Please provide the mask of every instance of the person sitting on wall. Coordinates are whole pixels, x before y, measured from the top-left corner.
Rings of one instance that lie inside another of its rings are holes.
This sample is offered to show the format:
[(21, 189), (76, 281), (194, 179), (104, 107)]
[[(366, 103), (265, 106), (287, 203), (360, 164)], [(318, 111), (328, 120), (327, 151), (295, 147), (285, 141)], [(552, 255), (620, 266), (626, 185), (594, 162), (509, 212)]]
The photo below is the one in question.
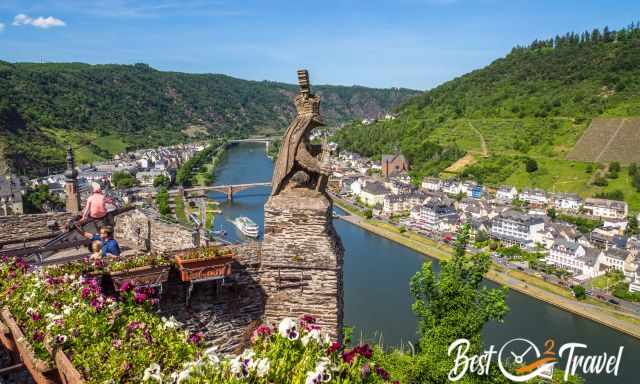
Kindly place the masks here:
[[(83, 236), (88, 239), (101, 242), (101, 256), (120, 256), (121, 251), (118, 243), (113, 237), (113, 228), (110, 226), (104, 226), (100, 228), (99, 234), (93, 234), (89, 232), (83, 232)], [(78, 226), (78, 230), (80, 230)]]
[(91, 184), (93, 192), (91, 196), (87, 200), (85, 208), (82, 215), (82, 221), (85, 222), (89, 220), (99, 220), (103, 222), (103, 224), (110, 224), (107, 216), (109, 212), (107, 209), (106, 204), (113, 204), (112, 198), (104, 195), (100, 184), (93, 182)]

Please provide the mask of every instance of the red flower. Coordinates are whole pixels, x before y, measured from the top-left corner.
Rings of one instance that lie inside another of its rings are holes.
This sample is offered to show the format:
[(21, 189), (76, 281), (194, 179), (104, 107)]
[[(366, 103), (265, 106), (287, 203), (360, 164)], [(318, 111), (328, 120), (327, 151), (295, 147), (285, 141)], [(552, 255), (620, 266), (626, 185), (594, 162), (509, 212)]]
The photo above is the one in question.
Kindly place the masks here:
[(326, 351), (326, 355), (330, 355), (342, 349), (342, 345), (338, 342), (337, 341), (333, 341), (330, 346)]

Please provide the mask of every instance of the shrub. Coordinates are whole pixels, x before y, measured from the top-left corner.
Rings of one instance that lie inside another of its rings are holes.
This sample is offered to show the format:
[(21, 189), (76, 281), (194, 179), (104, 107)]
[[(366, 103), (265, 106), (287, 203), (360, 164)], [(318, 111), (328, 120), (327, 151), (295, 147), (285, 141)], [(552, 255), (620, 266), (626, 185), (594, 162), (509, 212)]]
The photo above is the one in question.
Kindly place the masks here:
[(572, 288), (574, 295), (578, 300), (584, 300), (586, 297), (586, 292), (585, 288), (579, 285), (576, 285), (572, 287)]
[(529, 173), (536, 172), (534, 171), (538, 170), (538, 165), (536, 160), (534, 159), (529, 159), (531, 158), (527, 159), (525, 163), (526, 171)]

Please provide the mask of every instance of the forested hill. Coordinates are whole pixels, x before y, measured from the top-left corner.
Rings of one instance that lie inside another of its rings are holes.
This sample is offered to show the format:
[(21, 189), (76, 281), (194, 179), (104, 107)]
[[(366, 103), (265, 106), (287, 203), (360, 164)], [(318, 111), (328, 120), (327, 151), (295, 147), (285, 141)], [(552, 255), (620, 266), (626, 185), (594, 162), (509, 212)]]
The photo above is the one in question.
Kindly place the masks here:
[[(537, 40), (526, 46), (513, 48), (509, 54), (485, 67), (452, 80), (411, 99), (398, 109), (400, 115), (396, 120), (365, 126), (354, 124), (340, 131), (337, 138), (342, 146), (373, 157), (399, 148), (414, 164), (413, 174), (416, 180), (426, 175), (438, 175), (465, 153), (467, 159), (446, 170), (449, 176), (457, 174), (495, 185), (506, 182), (519, 186), (532, 186), (590, 194), (595, 191), (590, 183), (591, 175), (579, 175), (586, 165), (566, 161), (566, 156), (594, 116), (640, 116), (640, 28), (633, 24), (616, 32), (607, 28), (578, 33), (571, 33), (545, 40)], [(526, 173), (524, 164), (529, 157), (539, 162), (539, 170)], [(562, 179), (571, 173), (574, 180)], [(622, 181), (610, 181), (610, 185)]]
[[(14, 64), (0, 61), (0, 157), (6, 157), (14, 169), (36, 172), (48, 166), (61, 166), (64, 158), (64, 143), (69, 142), (76, 147), (80, 161), (90, 161), (107, 157), (126, 148), (141, 147), (180, 142), (214, 134), (227, 134), (233, 136), (283, 131), (294, 113), (292, 99), (298, 90), (295, 85), (264, 81), (249, 81), (216, 74), (192, 74), (157, 71), (145, 64), (127, 65), (91, 65), (76, 63), (42, 64), (22, 63)], [(375, 89), (356, 86), (314, 86), (314, 92), (322, 96), (321, 110), (327, 123), (332, 124), (367, 117), (374, 117), (395, 107), (418, 92), (404, 89)]]

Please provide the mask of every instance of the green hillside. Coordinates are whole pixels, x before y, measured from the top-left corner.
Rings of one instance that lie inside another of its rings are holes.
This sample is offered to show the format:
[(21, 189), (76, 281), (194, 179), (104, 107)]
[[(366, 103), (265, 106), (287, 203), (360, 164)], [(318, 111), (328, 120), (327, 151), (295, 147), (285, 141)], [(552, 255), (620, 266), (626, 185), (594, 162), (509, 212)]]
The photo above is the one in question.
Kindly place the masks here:
[[(297, 93), (297, 86), (282, 83), (249, 81), (213, 74), (191, 74), (157, 71), (144, 64), (128, 65), (91, 65), (76, 63), (44, 64), (22, 63), (14, 64), (0, 61), (0, 146), (13, 169), (37, 174), (49, 166), (60, 167), (64, 158), (64, 143), (73, 143), (80, 161), (91, 161), (108, 157), (126, 148), (142, 147), (186, 141), (218, 134), (237, 136), (259, 133), (267, 134), (283, 130), (293, 115), (292, 97)], [(403, 89), (374, 89), (362, 87), (316, 86), (314, 91), (322, 97), (322, 113), (328, 124), (335, 124), (356, 118), (373, 117), (397, 106), (419, 92)]]
[[(337, 141), (345, 148), (375, 157), (398, 148), (407, 155), (413, 166), (412, 173), (416, 180), (428, 175), (456, 176), (442, 172), (459, 158), (450, 155), (458, 152), (467, 154), (464, 167), (452, 166), (459, 176), (476, 179), (490, 185), (509, 183), (519, 187), (540, 187), (548, 190), (577, 192), (584, 196), (620, 189), (635, 210), (640, 210), (640, 198), (637, 190), (640, 186), (640, 178), (629, 174), (627, 167), (613, 174), (607, 171), (607, 164), (592, 164), (565, 159), (594, 116), (640, 116), (640, 27), (633, 25), (619, 31), (611, 31), (607, 28), (579, 34), (571, 33), (551, 39), (536, 41), (525, 47), (515, 47), (506, 57), (498, 59), (486, 67), (459, 77), (411, 99), (399, 108), (400, 115), (397, 119), (365, 126), (355, 123), (338, 132)], [(539, 169), (527, 173), (525, 164), (530, 158), (536, 161)], [(432, 148), (427, 158), (415, 155), (420, 147)], [(605, 178), (609, 185), (601, 186), (593, 184), (599, 178)]]

